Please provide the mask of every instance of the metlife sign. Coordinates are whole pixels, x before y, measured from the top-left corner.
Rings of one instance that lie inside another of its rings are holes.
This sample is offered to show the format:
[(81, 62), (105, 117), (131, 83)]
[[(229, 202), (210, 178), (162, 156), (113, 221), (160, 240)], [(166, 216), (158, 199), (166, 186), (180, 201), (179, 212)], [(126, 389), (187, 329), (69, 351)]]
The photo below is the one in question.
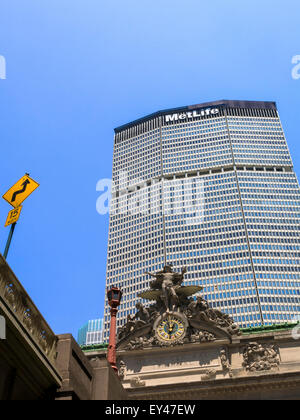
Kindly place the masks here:
[(220, 110), (217, 108), (206, 108), (208, 109), (197, 110), (184, 112), (182, 113), (176, 113), (168, 115), (165, 116), (165, 122), (168, 123), (166, 122), (182, 121), (194, 118), (199, 118), (207, 116), (211, 116), (219, 114)]

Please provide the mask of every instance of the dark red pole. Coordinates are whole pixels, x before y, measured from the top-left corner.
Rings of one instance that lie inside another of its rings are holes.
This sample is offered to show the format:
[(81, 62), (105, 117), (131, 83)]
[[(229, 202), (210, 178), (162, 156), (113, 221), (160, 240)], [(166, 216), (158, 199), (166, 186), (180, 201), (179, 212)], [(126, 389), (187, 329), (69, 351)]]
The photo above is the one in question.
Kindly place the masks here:
[(109, 344), (108, 348), (107, 359), (110, 364), (116, 373), (118, 374), (118, 369), (116, 363), (116, 317), (118, 310), (117, 308), (111, 308), (110, 312), (111, 314), (110, 334), (109, 339)]
[(122, 291), (116, 287), (113, 286), (107, 293), (108, 302), (111, 308), (110, 312), (111, 316), (109, 343), (107, 355), (107, 359), (114, 371), (118, 374), (118, 371), (116, 361), (116, 318), (118, 310), (117, 308), (120, 304), (122, 296)]

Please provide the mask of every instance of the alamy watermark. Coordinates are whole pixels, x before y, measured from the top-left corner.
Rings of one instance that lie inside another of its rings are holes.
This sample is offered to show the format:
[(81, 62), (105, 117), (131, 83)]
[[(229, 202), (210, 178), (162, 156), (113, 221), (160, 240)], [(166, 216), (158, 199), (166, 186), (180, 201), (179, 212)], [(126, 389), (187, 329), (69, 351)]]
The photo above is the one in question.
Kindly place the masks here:
[(197, 176), (172, 179), (160, 179), (149, 181), (144, 181), (140, 179), (131, 180), (126, 172), (120, 172), (118, 178), (115, 182), (110, 179), (101, 179), (98, 182), (95, 190), (102, 193), (97, 200), (96, 207), (97, 211), (101, 216), (109, 213), (112, 215), (149, 215), (182, 216), (186, 225), (194, 225), (202, 223), (204, 214), (204, 180)]
[(292, 333), (292, 337), (296, 340), (300, 340), (300, 315), (299, 315), (293, 319), (293, 323), (297, 323), (297, 325), (293, 328)]
[(296, 55), (292, 57), (292, 64), (296, 65), (292, 68), (292, 77), (295, 81), (296, 80), (300, 79), (300, 55)]
[(2, 316), (0, 316), (0, 340), (5, 340), (6, 338), (6, 322), (4, 317)]
[(0, 79), (5, 80), (6, 78), (6, 60), (4, 56), (0, 55)]

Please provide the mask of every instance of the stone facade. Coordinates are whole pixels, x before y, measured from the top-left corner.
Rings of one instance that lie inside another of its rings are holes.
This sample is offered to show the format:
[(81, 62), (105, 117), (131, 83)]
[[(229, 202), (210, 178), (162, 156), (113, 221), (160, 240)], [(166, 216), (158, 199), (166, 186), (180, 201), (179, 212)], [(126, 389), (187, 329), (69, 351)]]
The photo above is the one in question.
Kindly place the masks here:
[(5, 336), (0, 338), (0, 400), (22, 400), (53, 399), (57, 388), (61, 387), (61, 377), (56, 365), (57, 338), (31, 299), (2, 256), (0, 254), (0, 315), (4, 321), (5, 329)]
[[(58, 335), (58, 344), (57, 348), (58, 352), (56, 364), (59, 371), (62, 377), (62, 386), (56, 391), (55, 400), (127, 400), (127, 394), (122, 385), (119, 379), (107, 361), (105, 357), (99, 357), (96, 355), (88, 359), (74, 339), (70, 334)], [(106, 354), (105, 348), (102, 350), (102, 356)]]
[(228, 314), (212, 308), (206, 300), (199, 295), (201, 287), (182, 285), (186, 269), (182, 268), (181, 273), (174, 272), (171, 266), (165, 266), (163, 270), (155, 274), (149, 274), (156, 279), (150, 283), (150, 289), (139, 294), (139, 297), (155, 302), (147, 308), (138, 302), (136, 316), (129, 316), (126, 323), (118, 332), (118, 361), (119, 377), (130, 399), (158, 400), (197, 399), (254, 399), (300, 398), (300, 340), (296, 340), (291, 327), (274, 327), (270, 332), (270, 327), (253, 329), (242, 332)]
[(0, 350), (0, 400), (127, 400), (127, 394), (117, 376), (105, 358), (95, 356), (92, 360), (88, 359), (70, 334), (56, 336), (2, 256), (0, 254), (0, 315), (1, 319)]
[[(106, 360), (106, 348), (102, 346), (81, 349), (70, 334), (56, 336), (52, 331), (0, 254), (0, 315), (6, 320), (6, 339), (0, 341), (0, 400), (114, 400), (137, 400), (272, 399), (300, 399), (300, 342), (290, 328), (275, 328), (274, 332), (266, 328), (259, 331), (239, 332), (227, 317), (218, 312), (211, 310), (201, 298), (194, 302), (190, 302), (182, 312), (167, 312), (166, 324), (187, 319), (187, 328), (181, 340), (169, 340), (168, 344), (158, 340), (151, 340), (150, 329), (155, 330), (157, 323), (150, 321), (149, 340), (145, 339), (144, 328), (149, 329), (149, 320), (140, 306), (141, 315), (135, 319), (129, 321), (129, 335), (121, 338), (117, 354), (119, 371), (118, 377)], [(154, 315), (159, 323), (165, 314)], [(177, 294), (187, 289), (178, 287)], [(175, 329), (171, 328), (169, 332), (170, 338)], [(181, 297), (179, 303), (186, 300)]]
[[(131, 400), (186, 400), (193, 399), (198, 400), (213, 399), (217, 400), (228, 399), (300, 399), (300, 340), (292, 339), (292, 329), (278, 329), (270, 332), (266, 329), (256, 333), (244, 333), (231, 340), (221, 339), (212, 342), (192, 343), (170, 347), (160, 347), (118, 351), (118, 362), (120, 379)], [(97, 356), (101, 358), (106, 357), (104, 352), (93, 351), (85, 354), (90, 358)]]
[[(300, 398), (300, 342), (293, 339), (290, 330), (282, 332), (264, 333), (253, 335), (245, 335), (235, 338), (231, 343), (227, 340), (217, 340), (211, 343), (196, 343), (169, 349), (162, 348), (155, 351), (142, 350), (131, 352), (119, 352), (119, 358), (124, 364), (126, 371), (122, 383), (132, 399), (205, 399), (260, 398), (264, 399), (283, 398)], [(132, 380), (137, 377), (144, 386), (136, 386)]]

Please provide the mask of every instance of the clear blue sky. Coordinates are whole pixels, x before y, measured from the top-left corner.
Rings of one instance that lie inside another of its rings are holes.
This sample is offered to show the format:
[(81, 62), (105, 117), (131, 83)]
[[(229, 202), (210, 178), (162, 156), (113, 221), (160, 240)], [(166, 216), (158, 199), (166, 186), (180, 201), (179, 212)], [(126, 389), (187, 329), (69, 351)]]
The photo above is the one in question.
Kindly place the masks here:
[[(297, 174), (300, 173), (299, 117), (300, 111), (300, 81), (292, 78), (292, 57), (300, 54), (300, 0), (216, 0), (212, 1), (196, 0), (108, 0), (2, 0), (0, 16), (0, 53), (7, 61), (7, 80), (0, 80), (1, 195), (27, 171), (42, 185), (25, 203), (21, 220), (17, 226), (8, 261), (42, 313), (56, 333), (73, 333), (76, 337), (78, 328), (88, 320), (102, 315), (105, 282), (108, 217), (96, 213), (96, 184), (99, 179), (111, 177), (114, 127), (161, 109), (222, 99), (275, 100), (278, 106)], [(0, 199), (0, 251), (3, 252), (8, 232), (3, 226), (10, 206)]]

